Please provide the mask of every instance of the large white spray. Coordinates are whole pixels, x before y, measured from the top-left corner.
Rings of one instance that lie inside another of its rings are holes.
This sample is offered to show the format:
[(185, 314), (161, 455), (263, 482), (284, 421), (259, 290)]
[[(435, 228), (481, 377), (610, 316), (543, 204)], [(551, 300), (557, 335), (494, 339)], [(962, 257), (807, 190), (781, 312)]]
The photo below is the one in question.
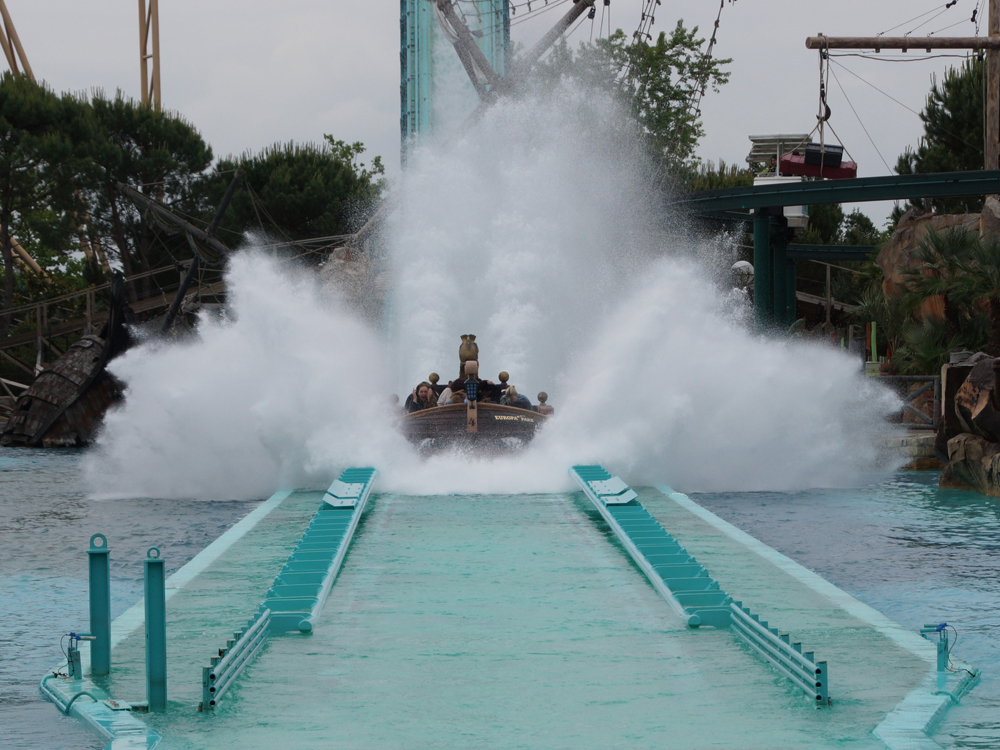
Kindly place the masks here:
[[(318, 291), (315, 282), (251, 251), (236, 258), (229, 273), (231, 320), (202, 322), (196, 342), (142, 347), (112, 365), (128, 387), (126, 404), (110, 416), (88, 467), (94, 494), (221, 497), (262, 496), (281, 486), (321, 485), (350, 464), (379, 467), (381, 490), (423, 494), (559, 491), (569, 487), (566, 470), (573, 463), (600, 462), (633, 484), (666, 483), (683, 490), (779, 489), (851, 483), (877, 463), (876, 441), (895, 400), (860, 376), (856, 360), (821, 345), (765, 338), (749, 332), (726, 292), (713, 283), (680, 231), (663, 231), (632, 133), (606, 101), (568, 85), (546, 95), (493, 108), (481, 126), (453, 143), (416, 152), (402, 184), (402, 207), (391, 220), (389, 262), (395, 279), (387, 306), (388, 343)], [(523, 394), (547, 390), (558, 412), (526, 452), (495, 461), (455, 453), (423, 460), (398, 436), (388, 405), (388, 392), (404, 393), (434, 370), (447, 380), (457, 376), (459, 336), (477, 333), (485, 378), (505, 369)]]

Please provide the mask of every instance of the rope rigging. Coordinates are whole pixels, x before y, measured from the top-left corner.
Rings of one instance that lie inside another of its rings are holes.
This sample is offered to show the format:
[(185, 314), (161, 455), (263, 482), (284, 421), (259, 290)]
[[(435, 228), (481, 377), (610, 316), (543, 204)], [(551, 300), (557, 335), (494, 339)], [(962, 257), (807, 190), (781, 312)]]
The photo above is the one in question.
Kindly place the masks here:
[[(714, 25), (712, 35), (705, 53), (703, 57), (703, 62), (707, 65), (712, 59), (714, 48), (717, 42), (717, 35), (720, 25), (722, 12), (725, 6), (726, 0), (720, 0), (720, 5)], [(700, 116), (701, 112), (700, 107), (708, 86), (708, 77), (707, 75), (700, 80), (700, 84), (692, 97), (692, 106), (695, 116)], [(728, 0), (732, 3), (736, 0)]]

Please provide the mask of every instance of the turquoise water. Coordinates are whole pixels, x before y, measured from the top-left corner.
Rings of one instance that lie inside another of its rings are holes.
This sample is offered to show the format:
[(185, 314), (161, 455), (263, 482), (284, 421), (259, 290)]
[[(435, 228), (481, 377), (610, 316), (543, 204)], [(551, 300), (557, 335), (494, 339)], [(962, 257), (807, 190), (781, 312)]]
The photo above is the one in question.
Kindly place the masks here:
[[(570, 496), (491, 498), (404, 498), (376, 497), (314, 637), (276, 638), (214, 718), (185, 710), (169, 716), (171, 736), (180, 747), (314, 747), (319, 745), (345, 747), (722, 747), (722, 728), (691, 721), (711, 694), (727, 696), (745, 718), (750, 736), (772, 738), (754, 747), (823, 747), (820, 737), (846, 736), (835, 712), (801, 711), (801, 697), (734, 647), (727, 633), (685, 631), (578, 499)], [(955, 652), (987, 673), (982, 685), (950, 715), (937, 740), (950, 747), (997, 748), (997, 639), (998, 501), (967, 493), (941, 493), (931, 485), (932, 475), (903, 475), (861, 491), (697, 496), (706, 506), (908, 626), (942, 618), (955, 623), (961, 635)], [(141, 591), (141, 555), (149, 544), (164, 546), (169, 568), (177, 568), (255, 504), (132, 500), (95, 503), (84, 499), (75, 479), (79, 453), (0, 451), (0, 748), (93, 748), (101, 744), (38, 697), (37, 678), (59, 658), (57, 634), (86, 624), (86, 542), (93, 530), (106, 532), (112, 540), (115, 613), (135, 601)], [(716, 639), (720, 655), (685, 663), (687, 643), (676, 638)], [(260, 718), (260, 705), (277, 715), (316, 716), (292, 734)], [(773, 718), (793, 714), (800, 725), (779, 732)], [(198, 734), (211, 728), (211, 742)], [(740, 669), (727, 663), (743, 657)]]
[(692, 499), (914, 631), (926, 623), (947, 621), (957, 629), (959, 638), (952, 652), (984, 672), (982, 681), (960, 705), (950, 710), (935, 739), (945, 747), (994, 750), (1000, 746), (1000, 500), (970, 492), (938, 489), (936, 472), (907, 472), (888, 481), (857, 490), (822, 490), (793, 493), (694, 494)]
[(115, 617), (142, 596), (142, 561), (149, 546), (160, 546), (170, 574), (256, 505), (252, 502), (162, 501), (139, 499), (94, 502), (86, 499), (78, 474), (81, 452), (0, 448), (0, 748), (7, 750), (30, 748), (65, 750), (105, 747), (75, 720), (62, 717), (52, 705), (39, 699), (38, 682), (43, 673), (61, 660), (60, 635), (88, 629), (87, 578), (87, 549), (91, 533), (102, 532), (108, 536), (112, 563), (112, 610)]

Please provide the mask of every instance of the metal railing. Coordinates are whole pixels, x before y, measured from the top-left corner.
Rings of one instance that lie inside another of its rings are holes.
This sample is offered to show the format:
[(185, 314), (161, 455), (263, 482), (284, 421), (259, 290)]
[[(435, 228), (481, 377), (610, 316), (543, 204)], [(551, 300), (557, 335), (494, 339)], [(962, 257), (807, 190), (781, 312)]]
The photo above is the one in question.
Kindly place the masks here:
[[(941, 408), (941, 387), (940, 376), (878, 376), (878, 382), (895, 388), (904, 401), (899, 415), (901, 420), (903, 415), (908, 413), (918, 418), (920, 422), (908, 426), (919, 429), (928, 429), (937, 431), (940, 422)], [(932, 389), (933, 389), (932, 415), (929, 415), (914, 406), (915, 400)], [(906, 393), (911, 384), (923, 383), (912, 392)]]
[(791, 643), (789, 634), (782, 634), (776, 629), (767, 627), (769, 623), (760, 621), (759, 616), (751, 614), (749, 609), (743, 607), (741, 602), (734, 602), (730, 605), (731, 613), (731, 626), (734, 632), (761, 656), (814, 700), (818, 707), (829, 703), (828, 669), (826, 661), (816, 661), (814, 652), (802, 652), (801, 642)]
[(261, 650), (270, 634), (270, 609), (265, 609), (249, 620), (245, 629), (234, 633), (233, 638), (228, 640), (225, 648), (219, 650), (218, 656), (212, 656), (210, 665), (203, 667), (203, 691), (199, 711), (213, 710), (243, 670)]

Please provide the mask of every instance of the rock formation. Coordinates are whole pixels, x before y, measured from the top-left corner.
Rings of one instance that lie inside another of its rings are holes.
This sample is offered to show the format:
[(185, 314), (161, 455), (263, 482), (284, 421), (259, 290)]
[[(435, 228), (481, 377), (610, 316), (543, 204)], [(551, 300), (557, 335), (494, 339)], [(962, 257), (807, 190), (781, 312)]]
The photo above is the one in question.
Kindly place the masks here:
[(1000, 360), (979, 352), (963, 363), (946, 365), (942, 371), (942, 390), (943, 414), (934, 450), (946, 464), (940, 479), (940, 486), (944, 487), (974, 490), (983, 494), (1000, 497), (1000, 376)]

